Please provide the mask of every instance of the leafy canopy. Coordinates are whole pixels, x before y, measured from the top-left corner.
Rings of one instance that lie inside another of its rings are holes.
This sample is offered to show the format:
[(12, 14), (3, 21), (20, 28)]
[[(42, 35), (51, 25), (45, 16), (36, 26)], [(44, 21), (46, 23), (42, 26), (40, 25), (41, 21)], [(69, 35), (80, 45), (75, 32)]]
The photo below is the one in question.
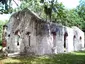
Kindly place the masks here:
[(13, 10), (11, 6), (11, 1), (15, 1), (13, 0), (0, 0), (0, 4), (1, 2), (0, 7), (0, 13), (10, 13), (14, 11), (16, 12), (17, 11), (21, 10), (25, 8), (29, 8), (31, 10), (35, 12), (43, 19), (47, 21), (48, 20), (58, 23), (60, 23), (66, 26), (77, 26), (82, 29), (84, 29), (85, 28), (84, 24), (85, 26), (85, 0), (80, 0), (80, 4), (78, 5), (79, 6), (74, 9), (70, 9), (70, 10), (65, 9), (64, 5), (62, 3), (58, 3), (57, 0), (48, 0), (50, 1), (42, 0), (19, 0), (21, 1), (21, 5), (19, 6), (17, 6), (19, 7)]

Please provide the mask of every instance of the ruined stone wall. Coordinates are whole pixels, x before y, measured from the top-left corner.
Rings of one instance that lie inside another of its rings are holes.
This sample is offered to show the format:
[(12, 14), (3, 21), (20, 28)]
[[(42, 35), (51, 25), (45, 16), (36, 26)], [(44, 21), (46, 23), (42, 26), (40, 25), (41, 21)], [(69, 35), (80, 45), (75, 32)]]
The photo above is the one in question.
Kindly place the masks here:
[(12, 52), (15, 50), (15, 46), (13, 42), (15, 42), (14, 39), (15, 39), (14, 34), (13, 30), (14, 32), (13, 27), (15, 20), (15, 18), (13, 17), (11, 17), (8, 24), (6, 25), (8, 26), (7, 31), (7, 37), (6, 35), (7, 41), (7, 49), (9, 49), (11, 53)]
[(44, 54), (52, 54), (53, 42), (53, 38), (50, 31), (50, 24), (45, 22), (38, 22), (36, 26), (36, 33), (37, 47), (38, 47), (37, 50), (38, 48), (37, 54), (43, 55)]
[(73, 37), (73, 41), (74, 49), (75, 51), (82, 50), (84, 47), (84, 32), (79, 29), (80, 28), (73, 26), (75, 27), (72, 27), (74, 35)]
[[(10, 35), (7, 40), (8, 40), (8, 44), (7, 47), (9, 51), (17, 52), (24, 53), (30, 54), (28, 53), (35, 54), (47, 54), (52, 53), (51, 49), (52, 45), (50, 44), (51, 42), (52, 43), (50, 39), (49, 30), (48, 24), (47, 24), (43, 21), (38, 18), (36, 18), (36, 17), (32, 15), (33, 14), (27, 11), (20, 11), (22, 12), (18, 12), (13, 15), (12, 16), (9, 22), (8, 27), (8, 32)], [(50, 41), (50, 43), (48, 42)]]
[[(75, 35), (73, 34), (73, 29), (69, 27), (64, 27), (64, 34), (67, 33), (68, 35), (66, 36), (66, 44), (65, 45), (66, 45), (66, 52), (70, 52), (74, 50), (74, 47), (73, 47), (73, 35)], [(65, 42), (64, 43), (65, 43)]]
[(60, 25), (61, 26), (57, 25), (56, 27), (57, 29), (57, 35), (56, 39), (57, 45), (57, 53), (63, 53), (64, 51), (64, 27)]
[[(18, 52), (23, 52), (25, 46), (27, 49), (28, 43), (28, 36), (27, 32), (30, 32), (31, 33), (30, 38), (31, 36), (30, 42), (32, 42), (30, 45), (34, 45), (36, 41), (33, 40), (35, 40), (34, 36), (33, 36), (35, 31), (34, 31), (33, 27), (34, 28), (33, 24), (34, 24), (32, 19), (33, 19), (31, 15), (30, 16), (29, 12), (25, 12), (25, 10), (24, 12), (23, 11), (19, 12), (18, 12), (12, 15), (8, 24), (8, 30), (7, 28), (8, 32), (8, 36), (10, 33), (10, 37), (7, 37), (8, 42), (7, 45), (8, 43), (7, 47), (10, 51), (11, 51), (11, 50), (15, 52), (20, 51)], [(19, 42), (20, 40), (19, 45), (18, 47), (17, 42), (17, 41), (19, 35)], [(20, 34), (21, 35), (16, 34), (18, 31)], [(33, 41), (34, 41), (35, 42), (33, 42)]]
[[(36, 39), (38, 43), (37, 46), (38, 44), (38, 50), (39, 48), (38, 53), (39, 54), (52, 54), (63, 53), (64, 51), (64, 45), (63, 47), (64, 43), (64, 37), (63, 39), (64, 35), (64, 27), (61, 25), (56, 24), (52, 23), (39, 23), (37, 26), (36, 32), (37, 30), (36, 36), (37, 34), (37, 39)], [(41, 28), (38, 28), (39, 27)]]
[[(29, 10), (25, 9), (26, 10), (20, 11), (18, 12), (13, 14), (10, 19), (8, 24), (7, 33), (8, 36), (6, 36), (7, 40), (7, 49), (11, 52), (18, 52), (22, 54), (26, 53), (27, 54), (39, 55), (48, 54), (54, 54), (52, 53), (58, 54), (56, 53), (70, 52), (74, 50), (79, 50), (84, 47), (84, 34), (80, 29), (76, 28), (71, 28), (67, 27), (54, 23), (47, 22), (42, 20)], [(67, 47), (64, 47), (64, 42), (66, 42), (65, 46)], [(66, 41), (63, 40), (66, 39)], [(66, 51), (64, 50), (65, 48), (66, 50)]]
[(55, 24), (51, 24), (51, 33), (53, 36), (53, 52), (56, 53), (63, 53), (64, 51), (64, 45), (63, 47), (64, 43), (64, 27), (61, 25)]

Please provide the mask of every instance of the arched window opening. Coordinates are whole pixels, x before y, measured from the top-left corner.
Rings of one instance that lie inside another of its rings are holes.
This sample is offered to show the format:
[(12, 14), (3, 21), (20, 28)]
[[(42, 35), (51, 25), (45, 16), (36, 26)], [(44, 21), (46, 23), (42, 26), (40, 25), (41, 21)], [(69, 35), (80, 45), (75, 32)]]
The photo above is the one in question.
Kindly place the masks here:
[(10, 37), (10, 34), (7, 36)]
[(15, 31), (15, 35), (17, 36), (17, 46), (19, 46), (20, 42), (19, 43), (20, 39), (20, 30), (16, 30), (18, 31)]
[(55, 40), (56, 36), (56, 32), (51, 32), (52, 35), (53, 33), (53, 37)]
[(76, 38), (75, 34), (73, 38), (75, 39)]
[(19, 46), (19, 42), (17, 42), (17, 46)]
[(31, 37), (29, 35), (29, 47), (30, 45), (30, 39)]
[(64, 34), (64, 51), (66, 51), (66, 38), (68, 37), (68, 33), (66, 31)]
[(80, 35), (80, 40), (82, 40), (82, 37)]
[(31, 32), (27, 32), (26, 35), (29, 35), (30, 33)]
[(9, 50), (9, 45), (8, 48)]
[(20, 31), (21, 30), (17, 30), (16, 32), (15, 30), (15, 35), (19, 35)]
[(30, 47), (31, 42), (30, 41), (31, 38), (30, 33), (32, 32), (27, 32), (26, 34), (28, 38), (28, 43)]

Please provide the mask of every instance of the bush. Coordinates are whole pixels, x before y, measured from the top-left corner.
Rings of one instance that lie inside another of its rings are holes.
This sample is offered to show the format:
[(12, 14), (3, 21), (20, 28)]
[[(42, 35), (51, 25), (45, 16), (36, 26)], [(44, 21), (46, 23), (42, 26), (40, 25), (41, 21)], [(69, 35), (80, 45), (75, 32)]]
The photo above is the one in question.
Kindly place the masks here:
[(2, 46), (2, 40), (0, 40), (0, 46)]

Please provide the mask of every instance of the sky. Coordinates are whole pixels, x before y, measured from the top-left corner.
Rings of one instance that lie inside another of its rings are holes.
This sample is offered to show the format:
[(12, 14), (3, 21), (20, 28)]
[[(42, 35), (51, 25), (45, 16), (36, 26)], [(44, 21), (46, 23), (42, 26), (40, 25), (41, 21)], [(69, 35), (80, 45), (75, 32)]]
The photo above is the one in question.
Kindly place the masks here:
[(11, 15), (9, 14), (0, 14), (0, 20), (5, 21), (5, 20), (9, 20), (9, 19)]
[[(58, 0), (59, 3), (62, 2), (66, 8), (70, 9), (75, 8), (77, 8), (75, 7), (79, 5), (79, 0)], [(14, 8), (17, 7), (17, 6), (13, 1), (12, 3)], [(17, 2), (19, 6), (20, 2), (19, 0), (15, 0), (16, 4)], [(45, 1), (49, 1), (51, 0), (47, 0)]]
[[(16, 3), (18, 4), (18, 6), (20, 6), (20, 0), (14, 0), (14, 1), (12, 1), (12, 6), (13, 8), (17, 8), (17, 6)], [(16, 1), (14, 2), (14, 1)], [(17, 2), (15, 3), (15, 2)]]
[[(80, 0), (58, 0), (59, 3), (62, 2), (64, 6), (68, 9), (76, 8), (77, 5), (78, 7), (79, 1)], [(0, 15), (0, 20), (8, 20), (10, 16), (8, 13), (8, 15), (4, 14), (2, 15)], [(12, 2), (13, 4), (13, 6), (11, 7), (15, 8), (18, 6), (14, 3), (16, 2)], [(19, 0), (14, 0), (19, 4), (20, 3)]]
[(58, 2), (62, 2), (64, 6), (68, 9), (76, 8), (79, 4), (79, 0), (58, 0)]

